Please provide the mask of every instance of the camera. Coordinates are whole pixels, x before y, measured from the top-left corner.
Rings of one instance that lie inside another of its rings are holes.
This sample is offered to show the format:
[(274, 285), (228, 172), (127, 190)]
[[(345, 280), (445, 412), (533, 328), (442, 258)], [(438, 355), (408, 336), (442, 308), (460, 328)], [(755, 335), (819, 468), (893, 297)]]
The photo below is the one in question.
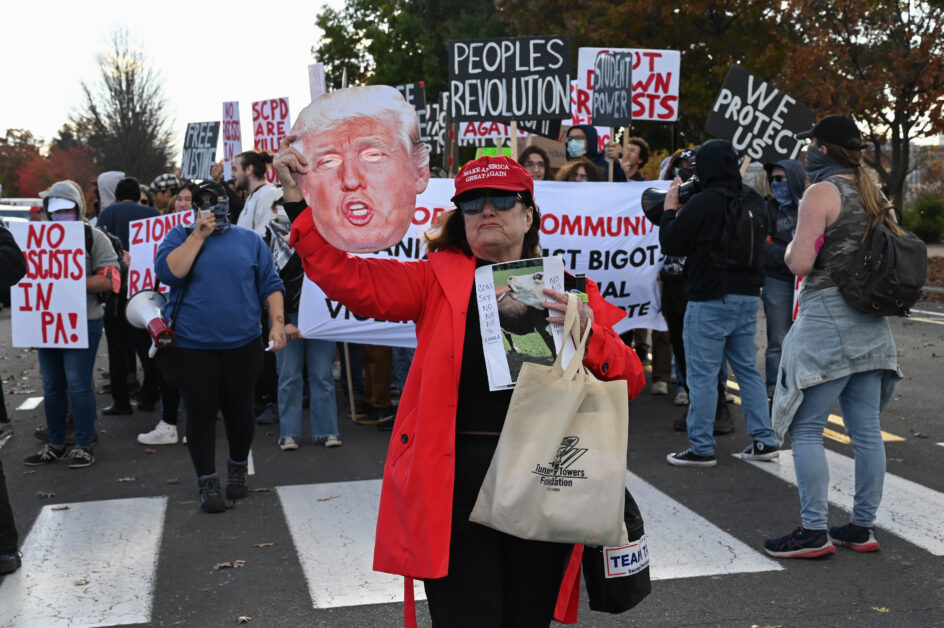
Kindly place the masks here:
[[(667, 191), (656, 188), (648, 188), (642, 193), (641, 200), (641, 204), (645, 215), (654, 225), (660, 225), (664, 209), (664, 204)], [(693, 195), (701, 191), (701, 184), (697, 176), (692, 176), (689, 180), (683, 183), (678, 190), (680, 204), (684, 205)]]

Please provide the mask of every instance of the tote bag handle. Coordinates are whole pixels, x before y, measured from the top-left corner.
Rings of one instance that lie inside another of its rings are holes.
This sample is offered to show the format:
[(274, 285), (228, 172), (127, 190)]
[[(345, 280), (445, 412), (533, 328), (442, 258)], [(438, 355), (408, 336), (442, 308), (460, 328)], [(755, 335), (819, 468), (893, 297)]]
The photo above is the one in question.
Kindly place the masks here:
[[(573, 380), (579, 372), (585, 372), (582, 361), (591, 329), (589, 324), (581, 337), (579, 330), (578, 299), (576, 295), (567, 292), (568, 298), (562, 340), (562, 345), (553, 365), (553, 373), (566, 380)], [(575, 353), (568, 365), (566, 370), (562, 369), (562, 357), (564, 343), (572, 337), (576, 347)]]

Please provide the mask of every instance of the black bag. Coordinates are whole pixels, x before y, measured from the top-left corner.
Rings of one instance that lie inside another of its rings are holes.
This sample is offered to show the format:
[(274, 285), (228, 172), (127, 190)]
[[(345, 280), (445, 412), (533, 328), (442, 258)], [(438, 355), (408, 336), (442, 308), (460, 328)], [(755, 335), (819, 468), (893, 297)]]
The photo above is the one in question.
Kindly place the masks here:
[(596, 611), (618, 614), (632, 609), (651, 593), (651, 586), (648, 549), (644, 531), (643, 520), (638, 507), (631, 494), (626, 490), (625, 497), (624, 518), (630, 544), (620, 548), (585, 546), (582, 561), (584, 579), (591, 609)]
[(832, 275), (848, 305), (860, 312), (882, 316), (908, 316), (910, 309), (919, 298), (927, 277), (927, 245), (911, 232), (903, 228), (904, 235), (896, 235), (883, 220), (871, 229), (848, 265)]
[(724, 224), (721, 238), (711, 252), (711, 257), (716, 268), (731, 270), (760, 270), (763, 266), (763, 257), (764, 243), (767, 233), (766, 206), (760, 195), (743, 184), (739, 193), (724, 193)]

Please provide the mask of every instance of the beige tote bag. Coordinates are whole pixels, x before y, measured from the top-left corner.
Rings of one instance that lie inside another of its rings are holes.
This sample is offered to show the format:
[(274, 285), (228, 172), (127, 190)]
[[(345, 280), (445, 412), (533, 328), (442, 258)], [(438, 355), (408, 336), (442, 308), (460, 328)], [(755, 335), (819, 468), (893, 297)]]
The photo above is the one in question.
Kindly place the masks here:
[(626, 381), (600, 381), (581, 364), (590, 328), (580, 339), (576, 295), (569, 295), (564, 327), (564, 344), (574, 337), (576, 352), (566, 370), (562, 369), (560, 350), (553, 366), (525, 363), (519, 375), (496, 450), (470, 517), (472, 521), (521, 538), (553, 542), (608, 546), (626, 544), (626, 534), (623, 520), (628, 428), (628, 403)]

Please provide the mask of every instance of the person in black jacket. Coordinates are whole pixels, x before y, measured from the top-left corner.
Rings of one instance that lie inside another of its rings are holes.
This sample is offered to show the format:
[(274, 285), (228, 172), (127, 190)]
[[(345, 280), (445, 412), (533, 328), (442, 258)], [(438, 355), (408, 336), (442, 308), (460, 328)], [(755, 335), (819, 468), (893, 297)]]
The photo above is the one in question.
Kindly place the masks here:
[(779, 457), (776, 440), (771, 425), (763, 378), (755, 365), (757, 351), (755, 338), (760, 289), (764, 282), (763, 270), (756, 265), (750, 268), (730, 268), (715, 264), (712, 253), (718, 249), (725, 227), (725, 207), (732, 196), (747, 196), (753, 205), (763, 207), (763, 198), (742, 183), (736, 154), (731, 143), (724, 140), (710, 140), (700, 147), (696, 154), (695, 169), (703, 191), (696, 194), (681, 209), (678, 198), (679, 178), (675, 179), (665, 200), (660, 232), (660, 242), (664, 255), (687, 256), (684, 270), (686, 291), (689, 301), (685, 312), (683, 338), (686, 358), (686, 375), (690, 401), (686, 421), (690, 448), (667, 456), (669, 464), (684, 466), (716, 466), (715, 443), (712, 434), (718, 395), (717, 376), (725, 359), (731, 364), (739, 383), (747, 429), (753, 441), (742, 453), (741, 458), (753, 460), (773, 460)]
[[(2, 463), (0, 460), (0, 575), (14, 572), (22, 565), (18, 550), (18, 537), (9, 500)], [(4, 227), (0, 225), (0, 289), (5, 290), (19, 281), (26, 273), (26, 264), (22, 253), (10, 232)], [(2, 386), (0, 386), (0, 427), (9, 422), (2, 393)]]

